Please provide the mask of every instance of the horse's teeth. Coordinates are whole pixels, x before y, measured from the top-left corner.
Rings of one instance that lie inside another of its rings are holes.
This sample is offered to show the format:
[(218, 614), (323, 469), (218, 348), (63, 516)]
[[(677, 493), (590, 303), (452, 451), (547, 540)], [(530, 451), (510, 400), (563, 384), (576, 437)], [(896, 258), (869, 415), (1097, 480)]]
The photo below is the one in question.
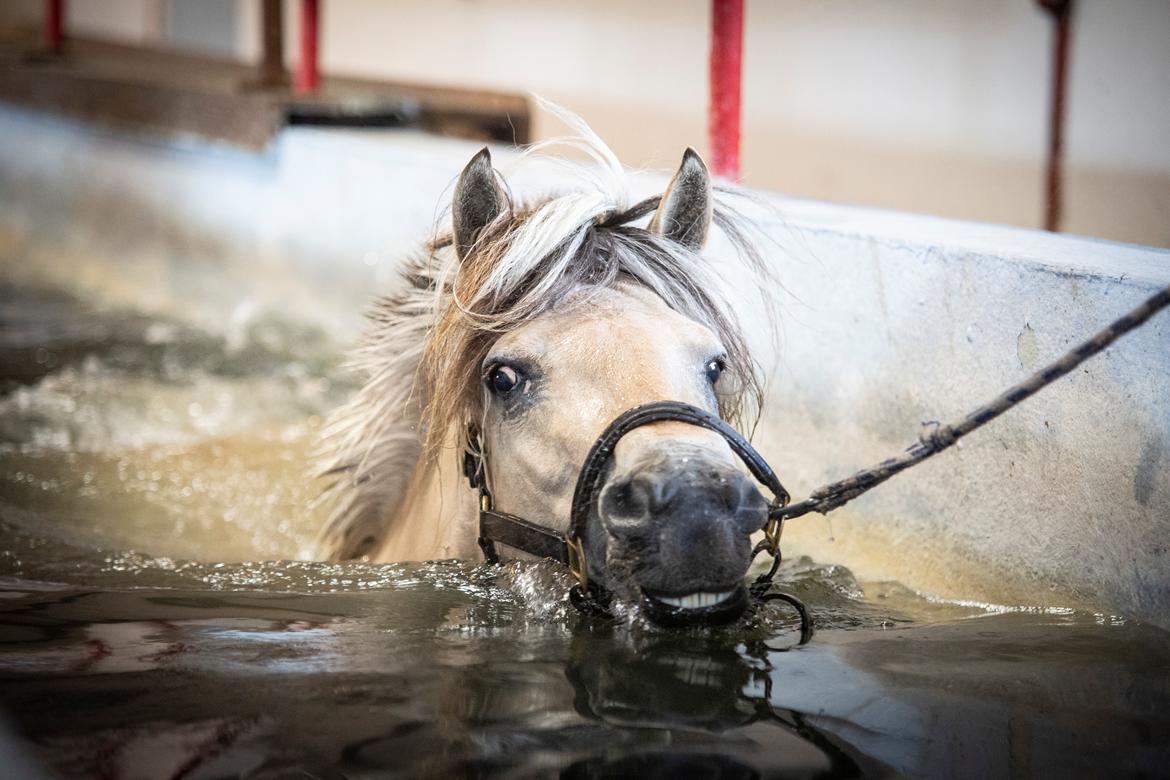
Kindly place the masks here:
[(658, 600), (669, 605), (681, 608), (690, 609), (713, 606), (726, 600), (732, 596), (735, 591), (727, 591), (723, 592), (697, 592), (678, 597), (662, 597)]

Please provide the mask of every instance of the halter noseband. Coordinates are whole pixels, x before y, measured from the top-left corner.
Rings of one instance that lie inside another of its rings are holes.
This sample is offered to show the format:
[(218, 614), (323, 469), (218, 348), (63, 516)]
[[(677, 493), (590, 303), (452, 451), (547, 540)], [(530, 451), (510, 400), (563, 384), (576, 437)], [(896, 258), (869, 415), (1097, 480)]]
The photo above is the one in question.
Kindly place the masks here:
[(606, 468), (620, 439), (637, 428), (662, 421), (678, 421), (711, 430), (723, 437), (755, 478), (773, 494), (764, 539), (753, 552), (753, 557), (767, 550), (775, 559), (771, 571), (760, 577), (752, 592), (765, 590), (776, 570), (780, 557), (779, 543), (783, 520), (781, 510), (790, 502), (790, 496), (766, 461), (742, 435), (723, 420), (697, 407), (674, 401), (660, 401), (641, 405), (624, 412), (612, 421), (593, 444), (580, 471), (575, 487), (568, 531), (564, 534), (518, 516), (495, 510), (484, 474), (482, 441), (477, 426), (469, 426), (464, 462), (464, 472), (472, 488), (479, 491), (479, 544), (487, 562), (499, 562), (496, 542), (527, 553), (559, 561), (567, 565), (578, 583), (573, 592), (575, 605), (591, 595), (604, 603), (608, 596), (597, 583), (591, 583), (585, 549), (587, 525)]

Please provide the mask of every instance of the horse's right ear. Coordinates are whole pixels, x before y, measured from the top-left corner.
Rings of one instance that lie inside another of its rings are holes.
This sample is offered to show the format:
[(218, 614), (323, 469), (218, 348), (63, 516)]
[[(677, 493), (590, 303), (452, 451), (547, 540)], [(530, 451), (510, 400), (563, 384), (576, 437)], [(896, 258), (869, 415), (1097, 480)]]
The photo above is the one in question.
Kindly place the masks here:
[(497, 172), (493, 169), (489, 150), (486, 146), (472, 158), (461, 173), (455, 186), (452, 209), (454, 242), (459, 259), (464, 259), (485, 227), (511, 207), (506, 193), (501, 185)]
[(660, 234), (694, 250), (700, 249), (706, 241), (712, 218), (713, 196), (710, 175), (704, 162), (694, 149), (688, 147), (684, 153), (681, 165), (669, 184), (648, 227), (649, 232)]

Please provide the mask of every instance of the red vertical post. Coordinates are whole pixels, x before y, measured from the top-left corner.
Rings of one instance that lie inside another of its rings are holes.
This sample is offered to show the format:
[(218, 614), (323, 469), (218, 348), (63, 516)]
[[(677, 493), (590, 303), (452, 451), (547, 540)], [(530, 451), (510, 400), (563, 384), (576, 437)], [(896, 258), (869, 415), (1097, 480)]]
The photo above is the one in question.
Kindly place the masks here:
[(44, 15), (42, 29), (42, 43), (45, 49), (58, 54), (62, 47), (64, 0), (44, 0)]
[(712, 170), (718, 176), (738, 181), (740, 174), (741, 99), (743, 24), (743, 0), (712, 0), (712, 26), (709, 74), (709, 135)]
[(314, 93), (319, 85), (318, 56), (319, 28), (319, 0), (301, 0), (301, 12), (300, 49), (294, 83), (294, 89), (297, 94), (305, 95)]

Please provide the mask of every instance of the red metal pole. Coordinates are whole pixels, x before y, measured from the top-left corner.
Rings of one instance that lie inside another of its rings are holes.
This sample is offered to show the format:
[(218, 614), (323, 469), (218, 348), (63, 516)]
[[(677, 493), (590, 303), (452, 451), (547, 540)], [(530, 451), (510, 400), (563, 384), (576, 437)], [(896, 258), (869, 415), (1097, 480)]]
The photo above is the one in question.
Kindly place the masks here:
[(318, 56), (319, 26), (319, 0), (302, 0), (301, 7), (300, 55), (295, 76), (294, 89), (297, 94), (305, 95), (314, 93), (319, 85)]
[(735, 180), (740, 178), (741, 89), (743, 28), (743, 0), (712, 0), (712, 31), (710, 53), (709, 135), (712, 168), (715, 175)]
[(44, 0), (44, 14), (42, 32), (42, 42), (45, 49), (58, 54), (61, 50), (63, 25), (64, 5), (63, 0)]

